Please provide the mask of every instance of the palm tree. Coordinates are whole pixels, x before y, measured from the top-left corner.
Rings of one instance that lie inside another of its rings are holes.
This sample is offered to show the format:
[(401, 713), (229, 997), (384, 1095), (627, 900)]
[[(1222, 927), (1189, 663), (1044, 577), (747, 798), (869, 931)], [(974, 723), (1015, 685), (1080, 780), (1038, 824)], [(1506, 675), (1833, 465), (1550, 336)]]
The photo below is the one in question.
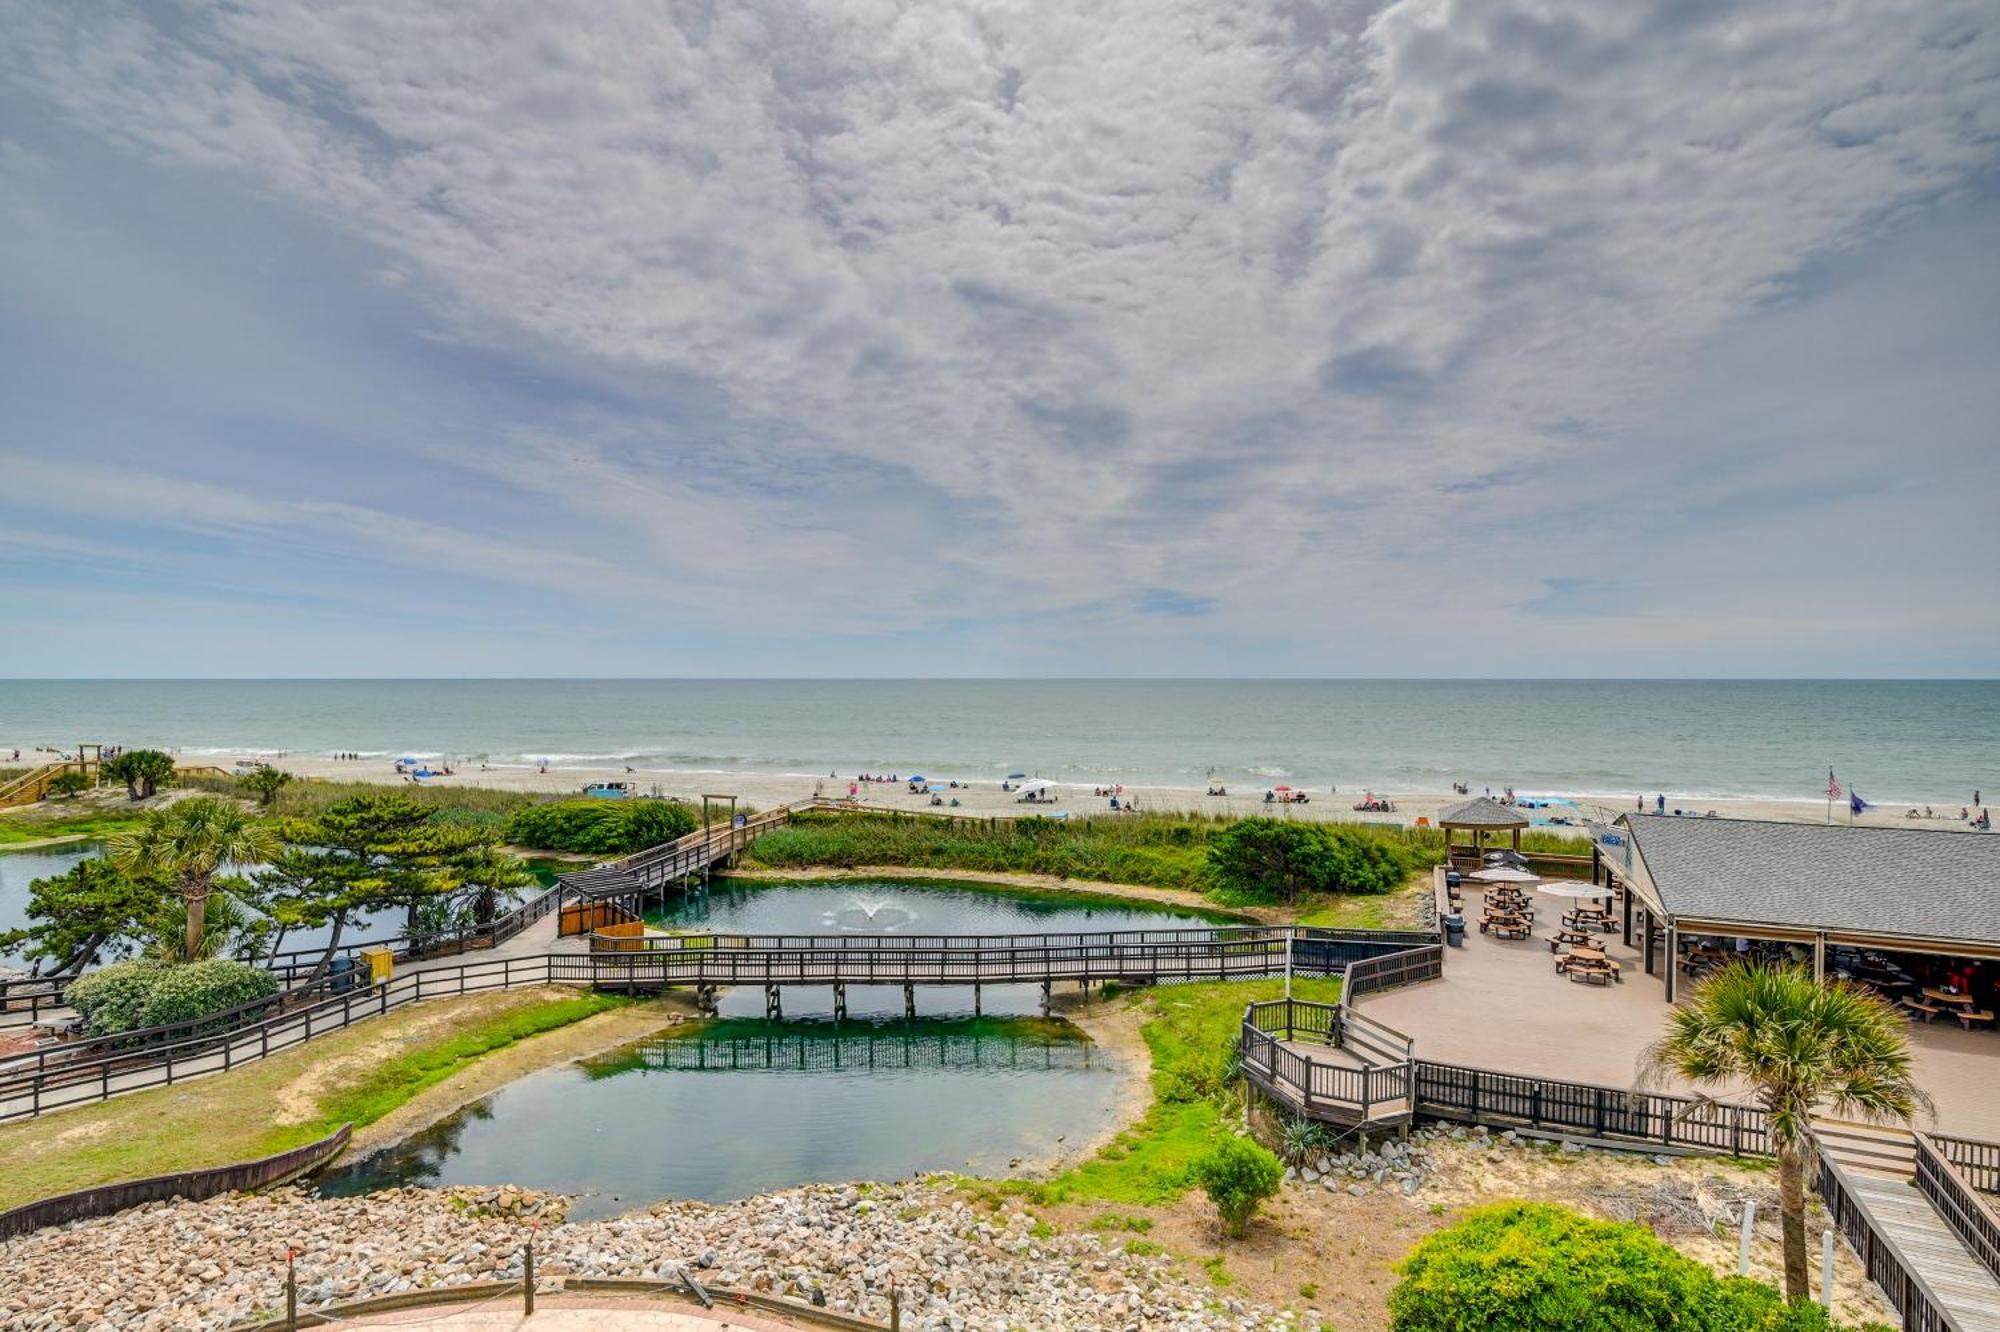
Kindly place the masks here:
[(148, 811), (140, 827), (112, 841), (111, 858), (120, 869), (133, 872), (149, 869), (172, 881), (187, 910), (182, 950), (183, 960), (195, 960), (203, 956), (206, 908), (217, 873), (224, 864), (262, 861), (273, 857), (279, 848), (279, 837), (233, 801), (204, 796)]
[(1822, 983), (1800, 968), (1768, 968), (1736, 961), (1701, 984), (1668, 1017), (1666, 1035), (1642, 1054), (1642, 1082), (1671, 1074), (1703, 1088), (1727, 1088), (1747, 1084), (1766, 1113), (1778, 1167), (1786, 1296), (1795, 1303), (1808, 1300), (1805, 1197), (1810, 1121), (1815, 1107), (1824, 1104), (1836, 1113), (1879, 1121), (1908, 1121), (1930, 1101), (1911, 1081), (1913, 1063), (1902, 1016), (1876, 995), (1841, 981)]

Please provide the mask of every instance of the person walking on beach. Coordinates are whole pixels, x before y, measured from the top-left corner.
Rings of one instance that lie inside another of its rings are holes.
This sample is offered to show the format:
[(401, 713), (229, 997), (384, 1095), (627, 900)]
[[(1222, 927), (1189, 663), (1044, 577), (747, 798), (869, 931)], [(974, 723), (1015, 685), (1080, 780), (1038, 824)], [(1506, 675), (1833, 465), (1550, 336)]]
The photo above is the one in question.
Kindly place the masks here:
[(1661, 793), (1656, 796), (1656, 812), (1660, 814), (1664, 814), (1665, 804), (1664, 794)]

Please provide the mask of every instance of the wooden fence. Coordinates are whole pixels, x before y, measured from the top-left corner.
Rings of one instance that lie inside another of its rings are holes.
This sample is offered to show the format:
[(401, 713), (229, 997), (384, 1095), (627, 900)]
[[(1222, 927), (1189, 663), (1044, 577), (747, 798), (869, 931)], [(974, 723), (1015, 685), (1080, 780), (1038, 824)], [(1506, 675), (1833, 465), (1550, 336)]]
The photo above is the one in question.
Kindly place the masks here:
[(44, 1227), (101, 1217), (141, 1204), (175, 1198), (201, 1200), (224, 1193), (270, 1187), (318, 1169), (346, 1147), (352, 1131), (351, 1123), (319, 1141), (258, 1160), (98, 1186), (30, 1203), (0, 1213), (0, 1240), (7, 1240)]
[(1767, 1115), (1758, 1107), (1710, 1102), (1703, 1100), (1418, 1060), (1415, 1064), (1415, 1091), (1419, 1114), (1491, 1125), (1511, 1126), (1732, 1155), (1769, 1156), (1771, 1152)]

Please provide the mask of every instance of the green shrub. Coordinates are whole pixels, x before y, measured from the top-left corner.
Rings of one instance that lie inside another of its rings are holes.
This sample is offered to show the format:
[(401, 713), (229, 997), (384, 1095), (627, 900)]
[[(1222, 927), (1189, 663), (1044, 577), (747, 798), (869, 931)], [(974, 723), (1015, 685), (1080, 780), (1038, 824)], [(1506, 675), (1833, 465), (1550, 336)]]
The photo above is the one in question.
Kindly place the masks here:
[(1276, 1194), (1285, 1170), (1276, 1155), (1250, 1139), (1228, 1136), (1220, 1140), (1210, 1151), (1193, 1163), (1192, 1174), (1216, 1207), (1230, 1235), (1241, 1236), (1263, 1200)]
[(1403, 1279), (1388, 1298), (1392, 1332), (1538, 1332), (1557, 1327), (1569, 1332), (1695, 1332), (1824, 1332), (1835, 1327), (1818, 1304), (1788, 1305), (1772, 1286), (1739, 1278), (1722, 1278), (1637, 1225), (1596, 1220), (1550, 1204), (1506, 1203), (1470, 1211), (1463, 1220), (1422, 1240), (1400, 1266)]
[(158, 973), (143, 1008), (141, 1026), (147, 1027), (186, 1022), (275, 994), (280, 986), (270, 971), (246, 963), (220, 958), (164, 968)]
[(506, 836), (514, 843), (539, 849), (601, 855), (623, 855), (672, 841), (695, 830), (700, 821), (689, 806), (660, 800), (621, 800), (585, 798), (527, 806), (516, 811), (507, 821)]
[(165, 963), (143, 958), (107, 965), (83, 976), (66, 988), (65, 997), (82, 1019), (85, 1034), (94, 1036), (117, 1033), (145, 1025), (142, 1018), (147, 1000)]
[(64, 797), (76, 795), (89, 788), (91, 783), (81, 772), (66, 771), (49, 780), (48, 793), (53, 796)]
[(1291, 902), (1306, 893), (1385, 893), (1398, 888), (1426, 860), (1423, 853), (1392, 832), (1355, 825), (1254, 818), (1237, 821), (1213, 835), (1208, 846), (1208, 868), (1217, 886), (1245, 900)]
[(84, 1032), (92, 1037), (193, 1020), (276, 993), (279, 987), (276, 978), (264, 969), (231, 960), (217, 959), (175, 966), (150, 959), (137, 959), (108, 966), (88, 974), (66, 989), (67, 998), (84, 1021)]

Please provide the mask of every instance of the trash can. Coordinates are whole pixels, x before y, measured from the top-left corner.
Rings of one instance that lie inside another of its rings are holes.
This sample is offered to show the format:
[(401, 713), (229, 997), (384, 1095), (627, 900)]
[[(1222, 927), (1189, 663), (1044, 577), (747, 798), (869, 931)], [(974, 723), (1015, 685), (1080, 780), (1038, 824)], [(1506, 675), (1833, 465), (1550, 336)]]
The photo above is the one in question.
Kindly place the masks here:
[(371, 983), (378, 984), (387, 983), (391, 978), (393, 973), (394, 951), (386, 946), (376, 946), (360, 950), (359, 957), (368, 970), (368, 978)]
[(1454, 913), (1444, 918), (1443, 923), (1446, 942), (1448, 946), (1456, 948), (1463, 946), (1466, 924), (1463, 914)]
[(353, 990), (360, 982), (360, 963), (351, 955), (334, 958), (328, 969), (328, 977), (333, 993), (344, 994)]

